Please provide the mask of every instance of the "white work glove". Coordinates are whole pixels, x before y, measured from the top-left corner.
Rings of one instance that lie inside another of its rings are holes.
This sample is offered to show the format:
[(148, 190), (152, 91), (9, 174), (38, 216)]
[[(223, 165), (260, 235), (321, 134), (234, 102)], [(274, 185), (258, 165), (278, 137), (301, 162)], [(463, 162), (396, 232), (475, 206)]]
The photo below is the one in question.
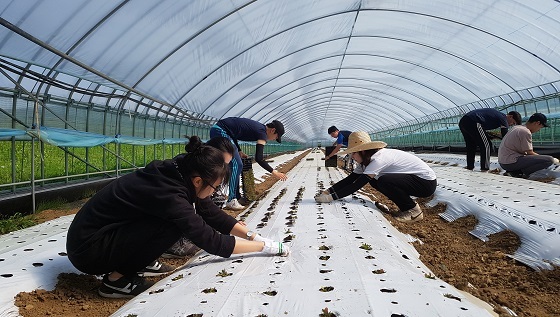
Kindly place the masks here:
[(558, 158), (554, 158), (553, 160), (553, 164), (560, 165), (560, 162)]
[(263, 249), (261, 252), (268, 254), (283, 256), (288, 256), (290, 252), (290, 251), (289, 247), (285, 244), (284, 243), (270, 240), (268, 241), (264, 241), (265, 244)]
[(315, 201), (319, 203), (326, 203), (331, 202), (334, 200), (331, 194), (324, 194), (325, 193), (315, 196)]
[(267, 241), (269, 243), (275, 242), (272, 240), (264, 237), (259, 234), (256, 234), (252, 241), (265, 242), (266, 245)]

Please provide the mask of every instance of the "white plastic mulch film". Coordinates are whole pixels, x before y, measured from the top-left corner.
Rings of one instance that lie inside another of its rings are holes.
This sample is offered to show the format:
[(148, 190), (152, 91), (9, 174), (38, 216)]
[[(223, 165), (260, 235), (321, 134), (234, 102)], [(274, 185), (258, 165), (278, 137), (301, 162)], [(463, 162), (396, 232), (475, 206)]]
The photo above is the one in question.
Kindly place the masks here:
[[(559, 2), (554, 0), (516, 1), (436, 1), (322, 0), (310, 1), (241, 0), (153, 1), (140, 0), (120, 1), (110, 0), (10, 1), (0, 2), (0, 63), (7, 74), (17, 79), (14, 69), (20, 66), (73, 86), (122, 96), (129, 92), (138, 99), (147, 98), (149, 104), (179, 115), (180, 109), (207, 119), (241, 115), (265, 123), (277, 118), (286, 123), (286, 139), (301, 141), (324, 139), (327, 127), (334, 124), (349, 130), (375, 131), (459, 106), (491, 98), (491, 104), (479, 106), (497, 107), (523, 99), (558, 92), (556, 84), (531, 90), (532, 96), (521, 96), (517, 91), (557, 82), (560, 78)], [(35, 79), (21, 78), (21, 85), (33, 92), (81, 98), (53, 84), (38, 85)], [(0, 86), (13, 88), (14, 84), (1, 74)], [(112, 98), (106, 104), (118, 107), (118, 99)], [(102, 97), (91, 100), (103, 103)], [(509, 98), (492, 98), (507, 94)]]
[[(275, 184), (263, 200), (251, 206), (242, 218), (250, 228), (269, 238), (287, 242), (293, 252), (287, 257), (272, 257), (259, 254), (235, 255), (228, 259), (202, 254), (122, 307), (115, 316), (238, 316), (318, 316), (324, 309), (345, 316), (488, 316), (488, 306), (435, 277), (418, 258), (418, 254), (410, 243), (416, 239), (396, 231), (368, 198), (356, 195), (332, 203), (317, 205), (313, 199), (314, 194), (345, 176), (345, 171), (324, 167), (323, 153), (315, 151), (304, 158), (288, 175), (288, 181)], [(536, 269), (547, 269), (560, 264), (560, 217), (558, 206), (559, 167), (550, 168), (542, 174), (557, 179), (550, 184), (481, 172), (463, 170), (464, 157), (448, 154), (420, 154), (421, 159), (428, 160), (438, 177), (438, 188), (430, 204), (443, 203), (448, 205), (442, 217), (449, 221), (473, 214), (479, 221), (471, 233), (486, 242), (488, 235), (510, 229), (521, 238), (521, 247), (509, 256)], [(0, 236), (0, 315), (10, 317), (19, 315), (13, 299), (16, 294), (40, 289), (53, 290), (59, 273), (78, 273), (67, 258), (65, 249), (66, 233), (73, 216), (67, 216), (33, 227)], [(253, 164), (256, 180), (265, 177), (266, 172)], [(270, 162), (274, 167), (282, 165), (284, 158)]]
[(489, 306), (460, 292), (450, 285), (436, 278), (418, 258), (418, 254), (409, 242), (410, 238), (395, 230), (371, 202), (356, 195), (335, 203), (317, 205), (313, 198), (317, 191), (329, 186), (331, 181), (337, 181), (347, 174), (338, 169), (321, 167), (323, 154), (318, 151), (309, 155), (289, 173), (289, 180), (275, 184), (265, 199), (250, 208), (244, 219), (248, 226), (266, 237), (285, 242), (292, 248), (289, 257), (273, 257), (259, 254), (233, 255), (228, 260), (204, 253), (189, 264), (159, 282), (146, 292), (137, 296), (116, 312), (113, 316), (317, 316), (326, 311), (346, 316), (492, 316), (487, 310)]

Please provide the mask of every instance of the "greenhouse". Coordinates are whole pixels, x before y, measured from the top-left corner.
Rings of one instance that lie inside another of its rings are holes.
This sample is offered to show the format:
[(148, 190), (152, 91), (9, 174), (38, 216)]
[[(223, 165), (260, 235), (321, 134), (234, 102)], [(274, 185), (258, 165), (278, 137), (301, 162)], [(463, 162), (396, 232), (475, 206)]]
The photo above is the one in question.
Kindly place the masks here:
[[(346, 177), (358, 163), (343, 162), (343, 155), (330, 167), (327, 152), (338, 144), (328, 128), (335, 126), (341, 131), (365, 131), (373, 141), (385, 141), (387, 149), (412, 153), (437, 174), (437, 187), (422, 209), (447, 204), (438, 217), (450, 222), (472, 215), (480, 222), (469, 233), (485, 242), (491, 235), (510, 230), (520, 238), (520, 247), (508, 253), (509, 258), (535, 271), (557, 271), (560, 264), (560, 224), (558, 187), (560, 179), (560, 0), (443, 1), (299, 0), (164, 1), (4, 0), (0, 5), (0, 219), (32, 214), (53, 199), (68, 202), (86, 199), (117, 180), (143, 170), (155, 162), (173, 161), (185, 152), (190, 137), (197, 136), (204, 142), (214, 139), (217, 126), (227, 137), (233, 134), (222, 122), (229, 117), (251, 119), (276, 137), (232, 140), (236, 155), (247, 154), (257, 185), (268, 186), (244, 212), (247, 226), (257, 227), (273, 208), (284, 218), (299, 207), (298, 224), (288, 230), (284, 221), (273, 219), (257, 233), (281, 241), (290, 229), (298, 239), (285, 242), (292, 252), (287, 258), (243, 257), (222, 258), (209, 253), (199, 254), (180, 271), (159, 281), (159, 294), (145, 292), (121, 307), (114, 316), (317, 316), (446, 316), (446, 309), (457, 309), (449, 316), (516, 315), (516, 307), (494, 302), (467, 298), (423, 260), (414, 247), (423, 237), (397, 231), (378, 206), (378, 195), (364, 191), (321, 205), (315, 196)], [(530, 128), (531, 153), (551, 157), (548, 166), (518, 178), (497, 159), (503, 136), (490, 139), (490, 133), (500, 133), (500, 125), (485, 130), (487, 157), (478, 148), (474, 169), (460, 121), (472, 110), (493, 109), (503, 114), (520, 113), (521, 124)], [(7, 259), (26, 261), (23, 250), (40, 250), (31, 263), (9, 262), (0, 272), (6, 287), (25, 284), (24, 293), (46, 286), (54, 289), (58, 273), (80, 273), (66, 258), (60, 260), (45, 283), (37, 281), (31, 268), (18, 278), (14, 268), (52, 261), (53, 254), (65, 253), (66, 232), (73, 218), (60, 218), (39, 228), (55, 248), (43, 250), (41, 237), (34, 237), (33, 230), (0, 235), (1, 263)], [(318, 266), (303, 251), (314, 249), (323, 235), (310, 234), (320, 228), (330, 232), (331, 264), (335, 268), (331, 280), (313, 274), (308, 265)], [(368, 254), (376, 257), (375, 269), (346, 237), (358, 235), (364, 244), (380, 242)], [(13, 307), (15, 293), (0, 299), (1, 316), (27, 316)], [(213, 283), (225, 283), (211, 301), (199, 291)], [(371, 280), (372, 270), (382, 270), (394, 286)], [(336, 293), (327, 299), (315, 290), (333, 284)], [(197, 300), (177, 307), (167, 302), (181, 296)], [(529, 127), (536, 113), (544, 115), (536, 132)], [(229, 281), (214, 274), (222, 269), (236, 273)], [(558, 305), (541, 316), (560, 316)], [(174, 280), (178, 274), (206, 280)], [(278, 292), (278, 296), (258, 297), (267, 291)], [(28, 237), (19, 246), (14, 237)], [(444, 295), (433, 298), (444, 287)]]

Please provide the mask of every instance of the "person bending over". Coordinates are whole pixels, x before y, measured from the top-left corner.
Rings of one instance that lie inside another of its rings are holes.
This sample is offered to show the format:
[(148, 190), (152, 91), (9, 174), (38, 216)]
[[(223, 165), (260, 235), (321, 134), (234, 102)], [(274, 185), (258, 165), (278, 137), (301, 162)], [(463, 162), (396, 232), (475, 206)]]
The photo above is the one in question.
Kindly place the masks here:
[(459, 127), (465, 141), (466, 149), (466, 158), (467, 162), (466, 169), (474, 170), (475, 158), (477, 147), (480, 149), (480, 170), (484, 172), (488, 171), (490, 166), (490, 153), (492, 148), (491, 137), (487, 131), (499, 128), (501, 129), (501, 137), (503, 138), (508, 131), (508, 126), (521, 125), (521, 115), (516, 111), (510, 111), (507, 115), (493, 108), (483, 108), (473, 110), (464, 115), (459, 122)]
[(240, 148), (238, 141), (256, 141), (255, 160), (258, 164), (277, 178), (281, 180), (286, 180), (287, 178), (285, 174), (273, 169), (264, 159), (264, 146), (268, 140), (275, 140), (281, 144), (281, 138), (284, 133), (284, 126), (280, 121), (275, 120), (265, 125), (256, 121), (246, 118), (230, 117), (219, 120), (210, 130), (210, 138), (221, 137), (227, 137), (236, 147), (238, 151), (234, 151), (234, 159), (230, 162), (231, 176), (229, 183), (229, 189), (228, 200), (226, 203), (226, 208), (234, 210), (240, 210), (245, 207), (238, 201), (241, 197), (239, 189), (239, 183), (241, 172), (243, 167), (241, 158), (246, 158), (248, 157)]
[(368, 183), (387, 197), (397, 205), (400, 211), (395, 217), (396, 220), (404, 222), (415, 222), (423, 219), (423, 212), (420, 207), (411, 197), (428, 197), (434, 193), (437, 185), (436, 174), (427, 164), (413, 154), (395, 149), (386, 149), (387, 143), (380, 141), (371, 141), (370, 137), (366, 132), (361, 131), (350, 134), (348, 149), (338, 154), (352, 153), (352, 158), (359, 164), (352, 173), (315, 197), (316, 201), (322, 203), (328, 202), (348, 196), (357, 191)]

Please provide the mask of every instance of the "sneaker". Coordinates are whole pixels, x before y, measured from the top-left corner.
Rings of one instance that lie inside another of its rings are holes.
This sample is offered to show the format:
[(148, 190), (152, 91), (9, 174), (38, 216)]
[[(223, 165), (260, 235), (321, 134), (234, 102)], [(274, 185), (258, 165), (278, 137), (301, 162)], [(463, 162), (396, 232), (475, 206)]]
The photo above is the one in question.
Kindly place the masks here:
[(415, 222), (419, 221), (423, 219), (423, 212), (418, 204), (416, 204), (415, 207), (406, 211), (402, 212), (395, 216), (395, 219), (402, 222)]
[(108, 298), (131, 298), (145, 291), (150, 288), (154, 283), (147, 281), (143, 278), (135, 276), (131, 277), (124, 276), (115, 281), (110, 281), (108, 278), (108, 273), (103, 278), (101, 287), (99, 288), (98, 293), (100, 296)]
[(251, 201), (244, 197), (240, 197), (242, 198), (237, 199), (238, 203), (244, 206), (249, 206), (247, 205), (251, 204)]
[(524, 178), (524, 175), (522, 171), (517, 170), (515, 171), (507, 171), (502, 175), (507, 176), (518, 178)]
[(230, 201), (226, 202), (225, 207), (226, 209), (235, 210), (243, 210), (245, 207), (238, 202), (237, 199), (233, 199)]
[(156, 260), (137, 273), (137, 275), (142, 277), (157, 276), (164, 274), (173, 272), (175, 269), (171, 266), (164, 263), (160, 263), (160, 262)]
[(377, 201), (375, 201), (375, 206), (383, 213), (385, 213), (390, 214), (390, 210), (388, 206)]

